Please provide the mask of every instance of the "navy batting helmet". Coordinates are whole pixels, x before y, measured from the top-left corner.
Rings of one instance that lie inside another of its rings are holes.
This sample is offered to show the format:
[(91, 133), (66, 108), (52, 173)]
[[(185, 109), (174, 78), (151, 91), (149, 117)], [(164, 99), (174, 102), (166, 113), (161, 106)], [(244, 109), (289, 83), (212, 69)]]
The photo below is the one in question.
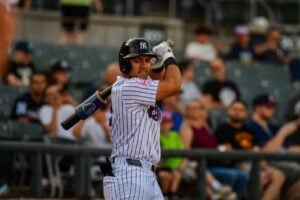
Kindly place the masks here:
[(157, 55), (153, 53), (152, 48), (149, 42), (142, 38), (131, 38), (122, 44), (122, 45), (119, 52), (119, 64), (121, 72), (125, 73), (129, 73), (131, 69), (131, 65), (128, 59), (140, 56), (144, 56), (157, 57)]

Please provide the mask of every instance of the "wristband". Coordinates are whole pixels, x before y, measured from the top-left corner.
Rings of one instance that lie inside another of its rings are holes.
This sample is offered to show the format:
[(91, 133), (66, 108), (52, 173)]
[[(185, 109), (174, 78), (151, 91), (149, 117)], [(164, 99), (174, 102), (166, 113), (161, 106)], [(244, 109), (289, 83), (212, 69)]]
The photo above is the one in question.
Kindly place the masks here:
[(159, 67), (161, 68), (152, 69), (152, 72), (157, 73), (159, 73), (163, 71), (164, 67), (164, 66)]
[(177, 63), (176, 60), (172, 57), (170, 57), (164, 61), (164, 65), (166, 69), (169, 65), (176, 65), (177, 67)]

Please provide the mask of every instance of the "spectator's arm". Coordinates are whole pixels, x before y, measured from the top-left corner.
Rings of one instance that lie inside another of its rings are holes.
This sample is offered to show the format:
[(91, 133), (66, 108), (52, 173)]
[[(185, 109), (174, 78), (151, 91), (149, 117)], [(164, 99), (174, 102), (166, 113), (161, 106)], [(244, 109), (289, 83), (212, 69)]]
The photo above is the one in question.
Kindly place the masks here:
[(191, 128), (188, 124), (187, 122), (183, 122), (180, 128), (180, 130), (181, 136), (183, 141), (184, 149), (190, 149), (191, 147), (193, 137), (193, 133)]
[(82, 128), (84, 124), (84, 122), (85, 121), (81, 120), (75, 125), (73, 132), (73, 135), (79, 138), (82, 136), (81, 131), (82, 133)]
[(262, 43), (264, 44), (259, 44), (254, 47), (254, 50), (255, 54), (259, 56), (263, 54), (267, 51), (270, 50), (270, 46), (269, 43)]
[(300, 153), (300, 145), (291, 145), (293, 146), (289, 147), (288, 151), (294, 153)]
[(51, 122), (48, 124), (44, 124), (44, 127), (47, 132), (48, 133), (53, 134), (57, 134), (57, 113), (58, 109), (57, 108), (53, 108), (53, 110), (51, 116)]
[(93, 2), (95, 9), (97, 13), (102, 13), (103, 11), (103, 7), (102, 0), (93, 0)]
[(274, 137), (274, 138), (269, 141), (263, 148), (263, 151), (268, 152), (273, 152), (279, 150), (282, 146), (286, 138), (297, 130), (297, 121), (292, 121), (283, 125), (278, 132)]
[(24, 7), (25, 12), (26, 11), (30, 11), (31, 9), (32, 4), (32, 0), (25, 0)]
[(13, 86), (22, 86), (23, 84), (21, 80), (21, 79), (18, 78), (18, 77), (11, 73), (10, 72), (7, 76), (7, 79), (8, 85)]

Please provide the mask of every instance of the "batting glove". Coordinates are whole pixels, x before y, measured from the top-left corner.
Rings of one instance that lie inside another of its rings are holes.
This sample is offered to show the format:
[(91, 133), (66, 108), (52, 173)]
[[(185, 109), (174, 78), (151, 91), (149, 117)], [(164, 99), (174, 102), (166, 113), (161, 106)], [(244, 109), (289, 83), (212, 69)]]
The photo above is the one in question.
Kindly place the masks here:
[(153, 48), (153, 52), (159, 57), (152, 59), (152, 69), (156, 70), (157, 69), (163, 68), (164, 64), (164, 63), (167, 59), (171, 57), (175, 59), (175, 57), (173, 53), (172, 49), (168, 44), (168, 43), (164, 41), (154, 47)]

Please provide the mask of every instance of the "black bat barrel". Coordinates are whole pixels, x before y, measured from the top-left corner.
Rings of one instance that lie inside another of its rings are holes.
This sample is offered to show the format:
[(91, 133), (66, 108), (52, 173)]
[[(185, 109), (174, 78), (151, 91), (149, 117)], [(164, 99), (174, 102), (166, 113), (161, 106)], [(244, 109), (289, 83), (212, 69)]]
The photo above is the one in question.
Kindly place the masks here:
[[(80, 116), (78, 112), (74, 112), (74, 113), (62, 122), (61, 125), (65, 130), (67, 130), (69, 129), (82, 119), (86, 119), (84, 117)], [(99, 95), (104, 101), (111, 93), (111, 86), (107, 88), (106, 89), (99, 93)], [(93, 111), (89, 113), (89, 115), (93, 114), (94, 111), (100, 107), (95, 108)], [(81, 107), (82, 104), (81, 104), (77, 107)], [(84, 102), (88, 100), (89, 98), (88, 99), (84, 101)], [(76, 109), (77, 111), (77, 108)]]

